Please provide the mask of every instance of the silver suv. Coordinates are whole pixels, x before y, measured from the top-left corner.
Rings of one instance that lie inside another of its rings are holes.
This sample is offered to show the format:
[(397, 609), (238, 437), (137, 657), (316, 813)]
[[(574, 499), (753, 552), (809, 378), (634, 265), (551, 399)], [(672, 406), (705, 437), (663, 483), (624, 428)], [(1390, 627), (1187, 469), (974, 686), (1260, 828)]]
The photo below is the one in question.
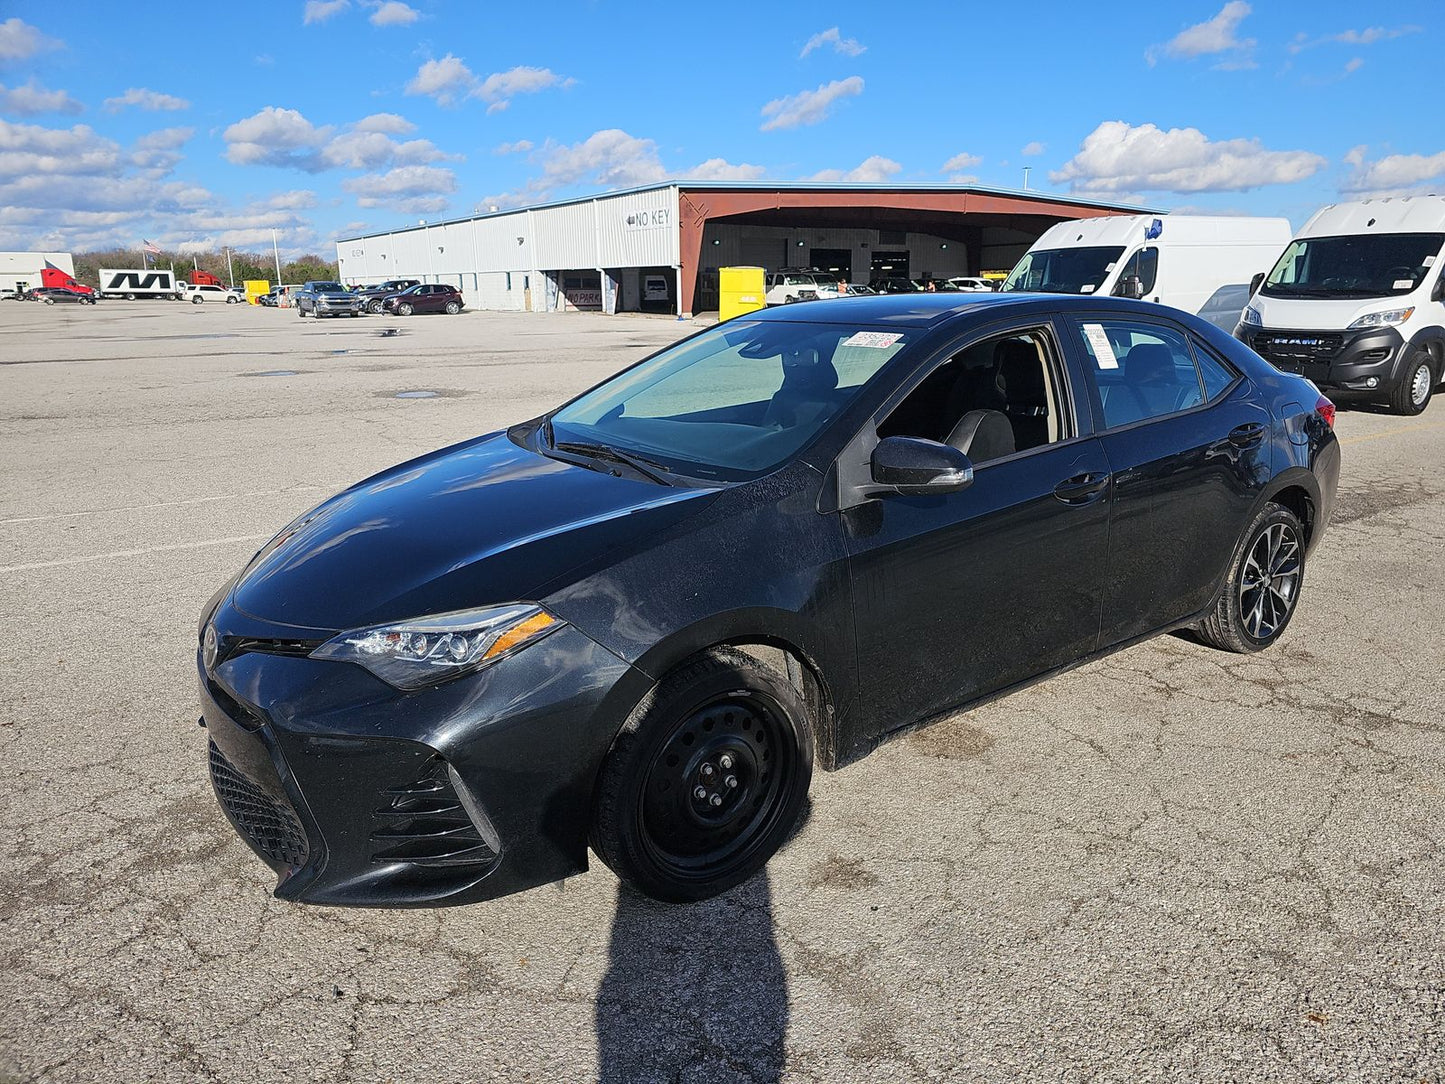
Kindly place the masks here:
[(299, 317), (304, 318), (308, 313), (314, 317), (343, 315), (358, 316), (362, 313), (362, 299), (339, 283), (331, 281), (307, 281), (294, 297), (294, 303)]

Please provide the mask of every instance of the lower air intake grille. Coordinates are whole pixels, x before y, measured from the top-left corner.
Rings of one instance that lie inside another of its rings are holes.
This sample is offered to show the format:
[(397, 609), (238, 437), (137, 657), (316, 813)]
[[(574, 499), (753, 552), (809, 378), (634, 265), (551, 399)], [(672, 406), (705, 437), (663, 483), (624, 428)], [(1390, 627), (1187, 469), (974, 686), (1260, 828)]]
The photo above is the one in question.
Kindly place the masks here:
[(271, 798), (238, 771), (212, 741), (209, 748), (209, 764), (212, 781), (218, 798), (238, 828), (259, 851), (276, 863), (295, 868), (305, 864), (308, 854), (308, 846), (305, 834), (294, 814)]
[(498, 859), (500, 847), (487, 815), (477, 807), (475, 821), (461, 797), (445, 762), (434, 758), (423, 777), (414, 782), (389, 788), (384, 795), (389, 803), (376, 810), (376, 816), (385, 826), (372, 833), (372, 840), (378, 846), (372, 861), (379, 863), (406, 862), (424, 866), (486, 866)]

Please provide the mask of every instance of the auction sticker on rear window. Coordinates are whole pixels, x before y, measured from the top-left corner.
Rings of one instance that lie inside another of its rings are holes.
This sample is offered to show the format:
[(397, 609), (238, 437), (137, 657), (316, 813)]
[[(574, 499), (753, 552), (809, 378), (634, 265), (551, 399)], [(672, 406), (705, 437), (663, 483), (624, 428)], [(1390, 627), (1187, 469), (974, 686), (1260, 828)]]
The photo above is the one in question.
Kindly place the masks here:
[(1083, 330), (1100, 369), (1118, 369), (1118, 361), (1106, 333), (1101, 324), (1084, 323)]
[(883, 349), (893, 346), (903, 338), (902, 333), (889, 333), (860, 331), (843, 341), (840, 345)]

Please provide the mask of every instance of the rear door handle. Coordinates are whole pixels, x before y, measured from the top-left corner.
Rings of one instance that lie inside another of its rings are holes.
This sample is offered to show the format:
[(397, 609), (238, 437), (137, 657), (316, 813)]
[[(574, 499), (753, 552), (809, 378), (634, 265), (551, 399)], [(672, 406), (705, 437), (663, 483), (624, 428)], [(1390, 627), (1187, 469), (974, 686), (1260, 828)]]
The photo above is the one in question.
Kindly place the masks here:
[(1259, 443), (1262, 439), (1268, 428), (1265, 424), (1256, 422), (1242, 424), (1231, 430), (1228, 438), (1230, 443), (1238, 447), (1250, 447)]
[(1110, 473), (1086, 472), (1063, 480), (1055, 486), (1053, 491), (1056, 498), (1065, 504), (1078, 505), (1088, 504), (1099, 498), (1108, 488), (1111, 478)]

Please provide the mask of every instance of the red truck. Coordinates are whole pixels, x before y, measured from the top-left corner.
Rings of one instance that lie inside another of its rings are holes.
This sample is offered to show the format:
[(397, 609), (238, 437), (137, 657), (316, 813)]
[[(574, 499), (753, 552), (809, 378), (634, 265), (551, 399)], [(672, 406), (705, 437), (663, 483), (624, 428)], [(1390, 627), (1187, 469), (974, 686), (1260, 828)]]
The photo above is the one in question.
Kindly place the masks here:
[(211, 285), (224, 288), (225, 284), (215, 275), (200, 269), (193, 269), (188, 275), (188, 281), (193, 285), (199, 286), (204, 285)]
[(47, 263), (40, 271), (41, 287), (63, 287), (89, 296), (97, 293), (92, 287), (78, 283), (72, 276), (51, 264)]

